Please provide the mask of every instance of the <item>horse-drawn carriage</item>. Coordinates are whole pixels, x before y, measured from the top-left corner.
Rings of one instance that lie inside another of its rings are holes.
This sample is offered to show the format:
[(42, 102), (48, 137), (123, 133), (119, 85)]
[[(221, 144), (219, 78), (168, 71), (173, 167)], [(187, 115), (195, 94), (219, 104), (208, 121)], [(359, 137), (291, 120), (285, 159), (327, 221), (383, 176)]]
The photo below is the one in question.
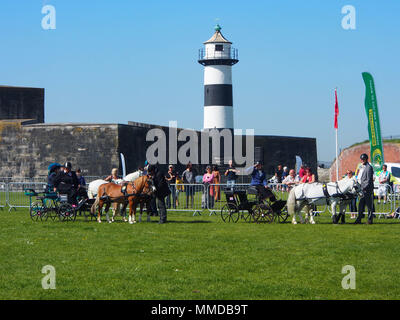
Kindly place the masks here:
[[(228, 188), (224, 190), (226, 197), (226, 203), (221, 210), (221, 217), (224, 222), (232, 222), (236, 223), (240, 218), (248, 222), (267, 223), (272, 223), (273, 221), (284, 222), (287, 220), (288, 216), (287, 210), (285, 209), (286, 201), (281, 200), (277, 200), (273, 202), (270, 199), (264, 200), (260, 197), (258, 190), (254, 187), (250, 187), (246, 190), (237, 190)], [(254, 200), (249, 198), (248, 195), (255, 196)]]
[[(60, 221), (75, 221), (76, 217), (76, 210), (72, 206), (67, 200), (68, 199), (67, 195), (63, 195), (51, 192), (37, 192), (32, 189), (25, 189), (24, 194), (29, 197), (30, 211), (31, 220), (36, 221), (46, 221), (49, 217), (54, 221), (57, 217)], [(35, 197), (35, 201), (32, 201), (32, 197)]]

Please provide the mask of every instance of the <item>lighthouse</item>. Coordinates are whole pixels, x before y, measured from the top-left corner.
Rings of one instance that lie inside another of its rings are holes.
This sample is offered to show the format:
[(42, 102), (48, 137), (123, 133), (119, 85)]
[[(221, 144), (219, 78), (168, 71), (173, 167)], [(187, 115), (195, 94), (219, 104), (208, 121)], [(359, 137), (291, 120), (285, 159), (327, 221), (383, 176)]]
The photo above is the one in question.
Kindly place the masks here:
[(231, 47), (232, 42), (225, 39), (221, 32), (221, 27), (216, 24), (214, 35), (204, 43), (204, 48), (199, 50), (199, 58), (198, 62), (204, 66), (204, 129), (222, 129), (226, 128), (230, 129), (234, 129), (233, 114), (232, 76), (232, 66), (238, 62), (238, 50)]

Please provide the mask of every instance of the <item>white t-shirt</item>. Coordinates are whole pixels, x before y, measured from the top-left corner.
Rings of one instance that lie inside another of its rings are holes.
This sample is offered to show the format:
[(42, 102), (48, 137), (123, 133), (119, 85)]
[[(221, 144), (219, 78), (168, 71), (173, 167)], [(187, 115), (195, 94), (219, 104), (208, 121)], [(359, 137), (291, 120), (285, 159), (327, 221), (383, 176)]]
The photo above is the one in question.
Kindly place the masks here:
[(360, 183), (361, 185), (361, 179), (363, 172), (364, 171), (366, 166), (365, 165), (361, 165), (360, 164), (359, 169), (357, 176), (357, 180), (359, 184)]
[(289, 175), (281, 182), (285, 184), (291, 183), (295, 183), (300, 181), (299, 176), (297, 175), (294, 177), (293, 177)]
[(386, 172), (382, 171), (379, 176), (379, 182), (380, 184), (384, 184), (385, 185), (389, 183), (389, 181), (383, 182), (381, 182), (382, 180), (390, 178), (389, 177), (389, 173), (387, 170)]

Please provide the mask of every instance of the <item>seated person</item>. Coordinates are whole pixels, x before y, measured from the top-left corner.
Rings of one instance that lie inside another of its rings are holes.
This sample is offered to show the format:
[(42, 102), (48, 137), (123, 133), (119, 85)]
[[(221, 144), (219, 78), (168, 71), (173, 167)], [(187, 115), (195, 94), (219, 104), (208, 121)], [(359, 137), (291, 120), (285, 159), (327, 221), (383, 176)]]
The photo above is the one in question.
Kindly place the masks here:
[(300, 179), (299, 178), (296, 174), (294, 169), (292, 169), (289, 171), (289, 175), (285, 177), (285, 179), (281, 182), (285, 185), (288, 186), (288, 190), (289, 190), (296, 185), (300, 183)]
[(84, 199), (88, 199), (88, 195), (86, 189), (86, 182), (83, 176), (82, 175), (81, 170), (79, 167), (76, 171), (76, 175), (78, 179), (78, 183), (77, 194), (78, 196), (84, 198)]
[(305, 170), (304, 174), (301, 180), (301, 183), (314, 183), (315, 181), (315, 176), (312, 172), (310, 167), (307, 167)]
[(56, 164), (49, 172), (48, 179), (46, 192), (49, 193), (53, 193), (54, 191), (54, 183), (55, 179), (59, 172), (61, 167), (57, 165)]
[(74, 206), (78, 203), (76, 201), (77, 189), (79, 183), (75, 172), (71, 170), (73, 165), (69, 162), (66, 162), (64, 170), (59, 172), (55, 178), (54, 183), (54, 191), (58, 191), (60, 194), (64, 194), (68, 195), (68, 202)]
[(276, 199), (274, 195), (267, 185), (267, 181), (265, 172), (262, 169), (262, 163), (260, 162), (256, 162), (256, 164), (246, 169), (245, 170), (246, 173), (251, 175), (252, 179), (250, 185), (255, 187), (257, 190), (262, 200), (269, 198), (272, 202), (276, 201)]
[(118, 175), (118, 170), (117, 168), (113, 168), (111, 172), (111, 175), (105, 178), (104, 180), (110, 182), (117, 183), (117, 179), (118, 180), (121, 178)]

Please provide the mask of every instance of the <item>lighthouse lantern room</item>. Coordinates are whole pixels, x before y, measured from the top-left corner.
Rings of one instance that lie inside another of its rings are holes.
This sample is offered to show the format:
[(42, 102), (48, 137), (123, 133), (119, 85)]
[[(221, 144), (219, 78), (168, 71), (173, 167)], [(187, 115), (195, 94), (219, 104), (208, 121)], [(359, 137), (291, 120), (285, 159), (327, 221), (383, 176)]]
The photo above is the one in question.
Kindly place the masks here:
[(198, 62), (204, 66), (204, 129), (225, 129), (223, 128), (233, 129), (233, 108), (232, 85), (232, 66), (238, 62), (238, 50), (231, 47), (231, 42), (224, 38), (221, 32), (221, 27), (217, 25), (213, 36), (204, 43), (204, 48), (199, 50), (199, 58)]

